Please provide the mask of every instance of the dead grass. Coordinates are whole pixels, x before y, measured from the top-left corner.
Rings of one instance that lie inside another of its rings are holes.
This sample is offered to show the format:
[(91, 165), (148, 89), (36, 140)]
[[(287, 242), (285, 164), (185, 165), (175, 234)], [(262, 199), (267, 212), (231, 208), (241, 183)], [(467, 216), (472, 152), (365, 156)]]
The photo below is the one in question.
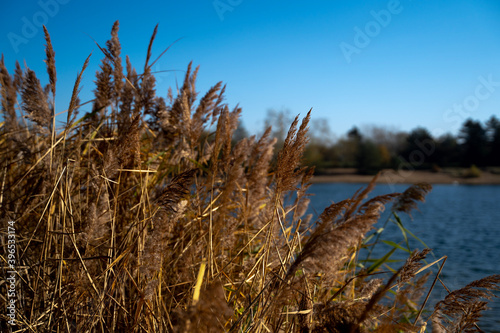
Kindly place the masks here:
[[(241, 110), (223, 103), (225, 87), (219, 82), (200, 98), (195, 88), (197, 69), (188, 66), (184, 82), (175, 95), (170, 90), (166, 99), (156, 95), (151, 48), (157, 29), (151, 39), (144, 68), (138, 73), (127, 58), (123, 67), (117, 21), (112, 29), (111, 38), (101, 50), (104, 56), (96, 80), (91, 112), (81, 116), (78, 96), (80, 81), (88, 63), (88, 58), (77, 77), (67, 112), (67, 123), (61, 129), (55, 129), (56, 72), (55, 55), (49, 34), (45, 31), (49, 83), (44, 89), (33, 71), (17, 66), (13, 75), (9, 74), (1, 57), (0, 77), (3, 118), (0, 130), (1, 181), (0, 209), (1, 233), (6, 236), (8, 220), (16, 223), (17, 310), (15, 327), (7, 324), (9, 317), (2, 311), (1, 331), (39, 332), (424, 332), (427, 320), (420, 315), (419, 299), (425, 293), (422, 261), (429, 250), (415, 252), (404, 266), (390, 270), (383, 260), (376, 266), (364, 267), (358, 256), (360, 250), (370, 246), (364, 240), (386, 205), (397, 199), (397, 210), (408, 212), (430, 191), (430, 186), (419, 184), (402, 194), (395, 193), (366, 200), (377, 179), (351, 198), (331, 205), (315, 220), (305, 214), (310, 200), (307, 194), (313, 172), (300, 164), (306, 143), (310, 111), (300, 122), (297, 116), (291, 127), (275, 165), (272, 160), (275, 141), (267, 130), (261, 138), (253, 136), (234, 143), (232, 139)], [(476, 288), (495, 289), (499, 277), (491, 277), (449, 295), (436, 309), (435, 319), (452, 333), (472, 329), (491, 294), (475, 292)], [(7, 274), (7, 248), (5, 242), (2, 247), (3, 277)], [(457, 316), (462, 308), (469, 316)], [(7, 302), (6, 292), (0, 297)]]

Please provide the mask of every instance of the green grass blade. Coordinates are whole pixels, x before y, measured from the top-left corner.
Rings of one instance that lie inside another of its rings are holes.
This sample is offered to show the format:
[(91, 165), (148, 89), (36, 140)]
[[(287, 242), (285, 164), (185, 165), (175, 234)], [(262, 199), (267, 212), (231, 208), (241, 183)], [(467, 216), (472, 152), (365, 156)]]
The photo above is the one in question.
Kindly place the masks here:
[(411, 253), (411, 251), (406, 248), (405, 248), (402, 246), (392, 241), (390, 241), (382, 240), (382, 242), (392, 247), (397, 248), (406, 252)]
[(388, 260), (396, 250), (396, 248), (393, 248), (386, 254), (381, 258), (377, 260), (368, 268), (367, 273), (369, 274), (373, 272), (374, 271)]

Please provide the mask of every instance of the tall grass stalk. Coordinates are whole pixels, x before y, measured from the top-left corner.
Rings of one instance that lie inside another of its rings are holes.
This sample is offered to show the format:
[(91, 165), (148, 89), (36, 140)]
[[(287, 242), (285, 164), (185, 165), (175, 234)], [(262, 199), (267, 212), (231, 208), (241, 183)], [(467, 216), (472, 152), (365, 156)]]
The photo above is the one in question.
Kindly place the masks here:
[[(0, 231), (6, 236), (8, 221), (16, 221), (17, 307), (15, 326), (9, 325), (6, 311), (1, 312), (1, 332), (283, 332), (424, 332), (429, 321), (450, 332), (472, 331), (499, 281), (499, 276), (487, 277), (448, 295), (429, 316), (418, 304), (421, 296), (432, 291), (424, 288), (430, 265), (422, 266), (429, 250), (415, 251), (400, 268), (383, 257), (369, 268), (359, 259), (360, 250), (374, 245), (364, 241), (386, 205), (396, 201), (395, 211), (410, 212), (430, 189), (427, 185), (415, 185), (407, 191), (367, 199), (375, 184), (375, 180), (352, 197), (331, 205), (315, 219), (307, 211), (312, 170), (301, 164), (311, 113), (293, 122), (277, 158), (273, 160), (275, 140), (269, 128), (262, 136), (233, 141), (241, 110), (224, 104), (225, 86), (219, 82), (200, 97), (195, 87), (198, 70), (189, 65), (181, 87), (157, 95), (151, 60), (157, 26), (148, 46), (146, 62), (139, 73), (126, 57), (123, 65), (117, 22), (112, 27), (110, 40), (99, 50), (104, 54), (95, 79), (94, 100), (83, 103), (78, 99), (80, 85), (90, 57), (86, 59), (76, 78), (64, 125), (55, 127), (56, 75), (55, 54), (49, 33), (44, 27), (49, 84), (43, 87), (34, 71), (17, 64), (13, 75), (6, 69), (3, 57), (0, 62), (0, 83), (3, 120), (0, 129), (1, 192), (0, 197)], [(7, 274), (7, 248), (4, 240), (0, 251), (3, 277)], [(1, 293), (2, 304), (8, 299)]]

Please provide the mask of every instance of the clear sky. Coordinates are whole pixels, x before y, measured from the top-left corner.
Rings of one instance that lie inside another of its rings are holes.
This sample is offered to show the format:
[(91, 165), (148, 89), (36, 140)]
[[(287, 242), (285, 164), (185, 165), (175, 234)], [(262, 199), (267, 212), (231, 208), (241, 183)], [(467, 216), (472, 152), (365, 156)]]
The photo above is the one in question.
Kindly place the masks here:
[[(197, 89), (202, 94), (219, 80), (227, 84), (226, 100), (231, 108), (238, 104), (243, 108), (242, 121), (250, 132), (261, 132), (268, 109), (288, 109), (292, 115), (302, 114), (313, 108), (313, 119), (327, 119), (333, 133), (342, 135), (353, 126), (378, 125), (407, 131), (422, 125), (436, 135), (446, 132), (456, 133), (463, 121), (469, 117), (483, 121), (493, 115), (500, 116), (500, 0), (402, 0), (364, 1), (352, 0), (318, 1), (205, 0), (201, 1), (115, 1), (43, 0), (38, 1), (3, 1), (0, 5), (0, 52), (4, 54), (8, 69), (12, 72), (16, 59), (36, 71), (43, 84), (47, 83), (43, 32), (39, 25), (45, 23), (50, 33), (56, 54), (58, 111), (63, 111), (67, 106), (76, 75), (88, 55), (92, 52), (92, 57), (83, 82), (82, 101), (92, 98), (94, 75), (103, 56), (92, 39), (103, 45), (108, 40), (113, 22), (119, 20), (123, 56), (127, 53), (138, 72), (143, 67), (150, 35), (158, 22), (159, 29), (153, 50), (154, 58), (175, 41), (180, 38), (155, 66), (153, 71), (168, 71), (157, 75), (159, 95), (166, 95), (167, 88), (181, 82), (189, 60), (200, 66)], [(91, 106), (84, 106), (82, 111), (88, 111)]]

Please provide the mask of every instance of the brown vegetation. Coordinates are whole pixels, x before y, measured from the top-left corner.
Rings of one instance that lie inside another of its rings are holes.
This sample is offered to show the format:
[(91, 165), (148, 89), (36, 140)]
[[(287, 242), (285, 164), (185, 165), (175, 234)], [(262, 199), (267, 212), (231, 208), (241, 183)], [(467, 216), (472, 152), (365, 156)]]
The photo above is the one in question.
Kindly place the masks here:
[[(142, 73), (138, 74), (127, 58), (124, 71), (116, 22), (111, 32), (112, 37), (101, 50), (105, 54), (97, 76), (92, 111), (79, 118), (79, 84), (88, 59), (76, 79), (64, 129), (55, 129), (56, 64), (50, 37), (46, 30), (48, 86), (44, 89), (33, 71), (17, 66), (13, 76), (9, 74), (2, 59), (0, 63), (1, 102), (4, 120), (0, 129), (1, 182), (0, 205), (1, 232), (6, 235), (8, 221), (15, 221), (16, 230), (17, 308), (15, 330), (22, 332), (423, 332), (428, 319), (421, 315), (422, 306), (415, 306), (425, 292), (422, 262), (429, 250), (414, 252), (403, 267), (382, 271), (384, 261), (367, 268), (358, 257), (360, 249), (375, 245), (363, 241), (387, 203), (397, 200), (394, 211), (409, 212), (431, 188), (420, 184), (401, 194), (396, 193), (365, 200), (375, 185), (375, 180), (351, 198), (331, 205), (315, 220), (306, 214), (309, 201), (307, 192), (313, 172), (300, 164), (306, 143), (310, 112), (300, 121), (295, 118), (274, 166), (272, 160), (275, 141), (267, 130), (261, 138), (251, 136), (233, 144), (232, 139), (241, 109), (231, 109), (223, 103), (225, 87), (219, 82), (199, 99), (194, 86), (198, 70), (189, 65), (182, 85), (175, 95), (169, 91), (167, 100), (156, 95), (154, 77), (151, 72), (151, 48), (156, 32), (155, 28)], [(495, 289), (499, 281), (495, 275), (451, 294), (437, 306), (436, 317), (454, 333), (473, 327), (490, 294), (476, 289)], [(8, 316), (2, 311), (2, 331), (9, 330)], [(7, 253), (3, 244), (1, 258), (6, 265)], [(459, 316), (460, 309), (466, 310), (470, 317)]]

